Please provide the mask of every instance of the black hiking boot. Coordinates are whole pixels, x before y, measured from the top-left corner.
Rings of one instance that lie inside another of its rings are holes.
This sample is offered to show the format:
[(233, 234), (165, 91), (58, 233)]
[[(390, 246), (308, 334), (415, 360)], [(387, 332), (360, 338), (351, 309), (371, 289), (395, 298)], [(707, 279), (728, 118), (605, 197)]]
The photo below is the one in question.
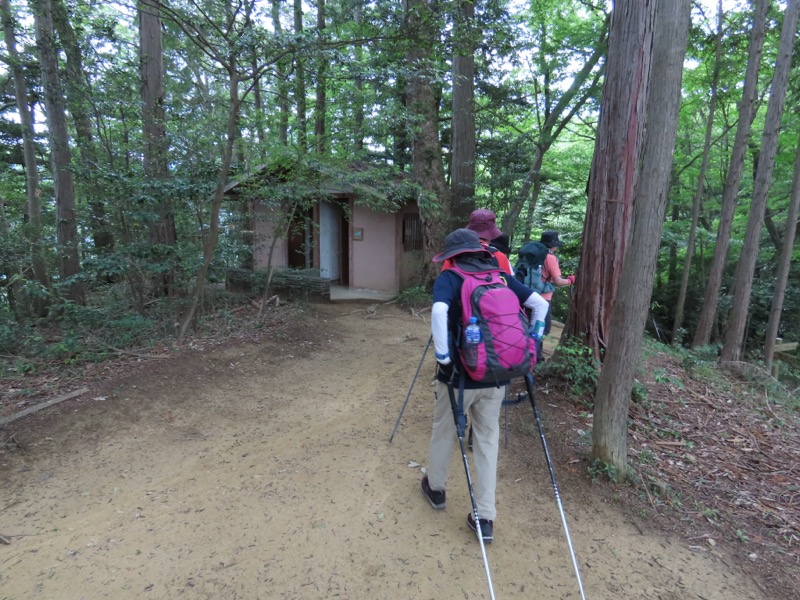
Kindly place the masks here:
[(446, 495), (445, 491), (436, 491), (431, 489), (427, 475), (421, 480), (421, 488), (423, 494), (429, 502), (433, 509), (438, 510), (443, 510), (446, 506)]
[[(483, 542), (486, 544), (493, 542), (493, 521), (487, 519), (479, 518), (479, 520)], [(477, 534), (477, 529), (472, 512), (470, 513), (467, 518), (468, 527)]]

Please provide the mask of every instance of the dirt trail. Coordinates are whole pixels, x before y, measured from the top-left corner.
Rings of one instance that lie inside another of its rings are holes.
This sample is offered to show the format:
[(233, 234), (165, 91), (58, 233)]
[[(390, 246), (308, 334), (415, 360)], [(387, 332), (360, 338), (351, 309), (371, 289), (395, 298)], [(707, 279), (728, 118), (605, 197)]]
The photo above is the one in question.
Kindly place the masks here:
[[(429, 353), (393, 444), (387, 442), (430, 332), (427, 323), (392, 305), (381, 305), (374, 314), (358, 304), (314, 305), (313, 330), (297, 329), (288, 340), (192, 352), (173, 360), (147, 363), (124, 379), (93, 387), (91, 394), (16, 424), (14, 438), (22, 448), (0, 454), (0, 532), (12, 542), (0, 547), (0, 599), (196, 598), (225, 599), (412, 599), (488, 598), (487, 585), (479, 545), (464, 521), (470, 508), (460, 454), (453, 454), (447, 510), (435, 513), (422, 497), (418, 485), (426, 458), (432, 400), (433, 359)], [(580, 475), (582, 468), (557, 440), (547, 438), (588, 599), (721, 600), (766, 598), (753, 583), (737, 572), (721, 548), (696, 551), (687, 542), (654, 534)], [(580, 597), (529, 404), (508, 408), (508, 444), (501, 447), (495, 541), (487, 550), (497, 598), (575, 599)], [(546, 424), (559, 419), (563, 409), (546, 398), (540, 402)]]

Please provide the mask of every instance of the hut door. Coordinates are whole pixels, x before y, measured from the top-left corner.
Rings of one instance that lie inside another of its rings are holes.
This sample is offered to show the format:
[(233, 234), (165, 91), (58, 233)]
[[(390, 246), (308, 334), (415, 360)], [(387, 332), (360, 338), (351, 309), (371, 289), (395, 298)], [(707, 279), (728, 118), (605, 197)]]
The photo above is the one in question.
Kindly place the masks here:
[(339, 282), (342, 278), (342, 232), (344, 220), (344, 211), (339, 203), (324, 201), (320, 205), (320, 276)]
[(298, 211), (293, 218), (289, 233), (288, 246), (288, 265), (291, 268), (304, 269), (309, 269), (313, 267), (313, 254), (312, 254), (314, 238), (313, 213), (312, 208), (305, 211)]

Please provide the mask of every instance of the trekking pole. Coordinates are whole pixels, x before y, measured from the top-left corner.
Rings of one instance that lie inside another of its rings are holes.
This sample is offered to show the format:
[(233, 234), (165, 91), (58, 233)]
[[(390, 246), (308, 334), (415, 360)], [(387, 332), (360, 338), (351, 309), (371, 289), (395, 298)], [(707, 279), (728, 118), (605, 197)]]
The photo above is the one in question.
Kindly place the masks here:
[(463, 410), (463, 397), (461, 388), (459, 391), (459, 404), (456, 401), (452, 383), (448, 383), (447, 386), (452, 410), (456, 426), (456, 431), (461, 451), (472, 508), (474, 521), (483, 559), (488, 585), (491, 600), (495, 600), (494, 592), (485, 544), (483, 538), (472, 482), (468, 465), (467, 453), (464, 439), (466, 426), (466, 420)]
[(413, 389), (414, 385), (422, 366), (427, 352), (433, 339), (432, 334), (429, 338), (424, 350), (415, 374), (400, 412), (393, 430), (389, 439), (389, 443), (391, 443), (400, 423)]
[(550, 476), (555, 496), (573, 565), (578, 584), (579, 589), (582, 600), (586, 600), (583, 587), (578, 564), (567, 524), (566, 518), (565, 514), (556, 482), (555, 475), (544, 434), (541, 418), (535, 402), (533, 390), (534, 386), (532, 373), (525, 374), (525, 380), (527, 391), (532, 407)]

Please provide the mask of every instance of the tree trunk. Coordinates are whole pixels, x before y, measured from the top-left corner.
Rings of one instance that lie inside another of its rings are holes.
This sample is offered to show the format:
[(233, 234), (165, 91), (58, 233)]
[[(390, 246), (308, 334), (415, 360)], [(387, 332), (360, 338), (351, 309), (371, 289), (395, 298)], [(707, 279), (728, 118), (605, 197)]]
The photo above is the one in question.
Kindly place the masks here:
[[(307, 124), (306, 89), (304, 63), (302, 56), (298, 52), (295, 56), (295, 92), (297, 123), (297, 142), (299, 151), (304, 154), (307, 150)], [(302, 36), (303, 30), (303, 8), (301, 0), (294, 0), (294, 27), (296, 36)]]
[[(32, 112), (30, 108), (25, 80), (16, 46), (16, 38), (13, 26), (13, 16), (10, 10), (9, 0), (0, 0), (0, 17), (2, 17), (5, 42), (9, 57), (16, 99), (16, 104), (20, 119), (26, 180), (27, 218), (27, 236), (30, 246), (33, 275), (38, 284), (45, 289), (49, 288), (49, 279), (43, 249), (39, 182)], [(46, 312), (46, 303), (41, 300), (35, 300), (33, 310), (39, 316), (44, 316)]]
[[(168, 176), (168, 150), (165, 125), (163, 71), (163, 46), (160, 15), (157, 4), (154, 0), (140, 0), (138, 6), (139, 10), (140, 62), (140, 77), (143, 112), (142, 123), (144, 144), (143, 165), (145, 175), (155, 180), (166, 180)], [(174, 246), (178, 242), (173, 212), (170, 200), (158, 198), (156, 210), (158, 215), (155, 221), (150, 227), (150, 244)], [(167, 295), (172, 295), (174, 284), (174, 273), (168, 273), (162, 277), (157, 290)]]
[[(321, 53), (317, 59), (318, 63), (316, 77), (316, 95), (314, 113), (315, 119), (314, 124), (315, 150), (317, 154), (322, 155), (326, 154), (326, 114), (327, 104), (326, 91), (327, 79), (326, 75), (327, 65), (327, 56)], [(325, 0), (317, 0), (317, 32), (320, 42), (324, 39), (326, 25), (325, 18)]]
[(767, 370), (771, 370), (775, 349), (775, 342), (781, 320), (785, 295), (790, 268), (796, 232), (798, 213), (800, 209), (800, 140), (798, 140), (794, 171), (792, 188), (787, 217), (783, 242), (780, 254), (774, 292), (768, 321), (764, 351), (764, 360)]
[[(365, 115), (363, 91), (364, 87), (364, 78), (359, 69), (355, 77), (354, 85), (356, 90), (356, 99), (353, 106), (354, 132), (354, 148), (359, 158), (364, 149), (364, 131)], [(361, 0), (356, 0), (354, 7), (354, 14), (353, 19), (357, 29), (362, 22), (363, 16), (362, 17), (363, 9)], [(357, 43), (354, 48), (355, 60), (356, 64), (362, 64), (363, 60), (363, 44)]]
[[(9, 255), (10, 253), (2, 252), (0, 255), (0, 276), (2, 274), (9, 283), (5, 285), (6, 300), (10, 309), (15, 316), (17, 321), (21, 322), (30, 316), (30, 304), (26, 294), (25, 294), (22, 282), (19, 278), (20, 270), (16, 262)], [(12, 234), (6, 217), (5, 209), (6, 203), (3, 197), (0, 195), (0, 232), (6, 240)]]
[(715, 59), (712, 76), (709, 105), (709, 112), (707, 120), (703, 150), (700, 169), (698, 175), (697, 187), (692, 206), (692, 214), (689, 235), (677, 303), (675, 308), (671, 341), (674, 345), (682, 343), (680, 332), (683, 322), (684, 310), (691, 268), (695, 247), (698, 221), (704, 193), (704, 182), (708, 166), (717, 98), (717, 89), (720, 71), (723, 28), (723, 17), (722, 0), (718, 1), (718, 24), (716, 38)]
[(742, 94), (738, 109), (739, 117), (733, 147), (723, 191), (722, 206), (714, 251), (702, 306), (692, 345), (694, 347), (708, 344), (716, 317), (717, 304), (729, 245), (734, 213), (745, 157), (751, 124), (755, 114), (755, 103), (758, 86), (758, 73), (764, 40), (768, 0), (755, 0), (754, 7), (753, 25), (750, 34), (748, 60)]
[(450, 222), (450, 205), (442, 162), (438, 126), (438, 106), (433, 86), (434, 73), (431, 67), (431, 57), (435, 33), (434, 24), (435, 20), (429, 0), (406, 0), (406, 27), (412, 39), (411, 47), (406, 54), (409, 71), (406, 92), (406, 101), (410, 116), (413, 120), (414, 134), (412, 142), (412, 178), (423, 188), (423, 194), (418, 200), (423, 230), (424, 246), (423, 250), (424, 262), (423, 283), (432, 282), (438, 272), (430, 259), (440, 250)]
[[(290, 111), (285, 69), (283, 66), (285, 61), (279, 61), (276, 65), (277, 88), (278, 122), (278, 137), (280, 145), (284, 146), (288, 145), (288, 138), (289, 116)], [(271, 13), (273, 28), (278, 36), (282, 35), (283, 31), (280, 19), (280, 0), (272, 0), (272, 9)]]
[(82, 51), (76, 34), (71, 24), (68, 10), (63, 0), (52, 0), (54, 26), (66, 56), (65, 84), (68, 106), (75, 130), (75, 140), (80, 152), (80, 162), (83, 166), (83, 173), (79, 174), (78, 181), (85, 181), (84, 190), (88, 198), (89, 216), (89, 225), (95, 250), (100, 252), (113, 250), (114, 245), (114, 237), (106, 215), (106, 208), (102, 199), (104, 195), (97, 182), (96, 174), (98, 164), (90, 110), (91, 102), (91, 92), (88, 80), (84, 70)]
[(475, 208), (476, 141), (474, 99), (474, 61), (475, 31), (476, 25), (474, 16), (475, 8), (472, 0), (458, 0), (453, 6), (454, 20), (454, 48), (452, 68), (452, 119), (451, 194), (452, 218), (456, 227), (461, 226), (467, 222), (470, 214)]
[(784, 15), (779, 46), (762, 137), (751, 206), (743, 245), (737, 266), (733, 294), (733, 307), (729, 318), (725, 335), (725, 341), (720, 357), (720, 362), (740, 360), (744, 339), (754, 271), (758, 255), (758, 247), (768, 192), (771, 185), (772, 176), (777, 149), (778, 135), (784, 110), (787, 84), (791, 64), (793, 45), (797, 30), (799, 0), (788, 0)]
[(75, 201), (72, 174), (71, 153), (66, 118), (66, 111), (58, 65), (54, 36), (52, 8), (50, 0), (36, 0), (34, 14), (37, 45), (45, 103), (52, 162), (56, 208), (57, 251), (61, 281), (65, 285), (66, 297), (78, 304), (85, 304), (83, 285), (74, 278), (80, 273), (79, 241), (75, 211)]
[(156, 5), (150, 0), (140, 0), (139, 5), (140, 28), (139, 26), (140, 44), (141, 91), (143, 106), (143, 115), (142, 122), (144, 142), (143, 165), (146, 176), (162, 179), (168, 176), (167, 159), (167, 147), (165, 125), (163, 71), (163, 46), (161, 28), (161, 20)]
[(589, 197), (582, 238), (583, 244), (575, 291), (576, 300), (570, 304), (565, 333), (581, 340), (591, 349), (596, 359), (601, 360), (608, 341), (608, 329), (623, 258), (628, 242), (645, 122), (653, 30), (652, 21), (655, 10), (655, 3), (638, 0), (620, 0), (614, 4), (600, 116), (588, 192)]
[(636, 186), (633, 224), (620, 278), (618, 291), (612, 312), (609, 343), (594, 402), (593, 458), (613, 467), (620, 478), (624, 478), (627, 468), (627, 428), (629, 404), (636, 370), (639, 364), (642, 343), (649, 306), (668, 197), (670, 174), (675, 143), (681, 88), (681, 78), (690, 21), (690, 0), (659, 0), (642, 17), (648, 21), (655, 19), (652, 53), (652, 79), (648, 96), (646, 119), (647, 128), (641, 163), (641, 173)]

